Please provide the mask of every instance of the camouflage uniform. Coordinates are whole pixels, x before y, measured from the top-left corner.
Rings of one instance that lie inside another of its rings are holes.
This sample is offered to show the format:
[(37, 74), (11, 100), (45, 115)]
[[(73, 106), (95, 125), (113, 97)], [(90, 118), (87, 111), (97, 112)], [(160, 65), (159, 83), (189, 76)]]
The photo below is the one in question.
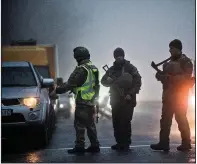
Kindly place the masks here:
[[(89, 139), (91, 143), (91, 148), (90, 146), (88, 150), (92, 151), (92, 147), (97, 149), (97, 152), (99, 147), (99, 142), (97, 138), (97, 134), (96, 127), (94, 121), (95, 110), (94, 103), (84, 101), (81, 97), (79, 93), (76, 99), (76, 106), (75, 115), (74, 126), (76, 131), (76, 135), (75, 148), (68, 151), (70, 153), (85, 152), (85, 148), (84, 150), (85, 144), (85, 129), (87, 129), (87, 134)], [(82, 67), (77, 67), (74, 71), (70, 76), (67, 83), (65, 83), (61, 86), (56, 89), (56, 94), (60, 94), (64, 93), (68, 91), (73, 91), (74, 88), (82, 86), (85, 83), (87, 75), (87, 71)], [(78, 65), (83, 65), (89, 62), (91, 62), (87, 59), (78, 63)], [(99, 85), (98, 80), (97, 78), (97, 85)]]
[[(169, 61), (169, 62), (164, 64), (163, 67), (163, 76), (158, 73), (156, 74), (156, 78), (161, 82), (163, 86), (162, 103), (163, 103), (162, 112), (160, 123), (160, 143), (151, 145), (151, 148), (161, 150), (169, 150), (169, 138), (173, 115), (175, 114), (175, 120), (177, 121), (179, 130), (181, 134), (182, 141), (182, 145), (187, 147), (191, 145), (190, 136), (190, 129), (188, 121), (186, 116), (188, 104), (188, 97), (190, 84), (189, 80), (191, 77), (193, 69), (193, 65), (191, 61), (186, 55), (182, 54), (178, 59)], [(177, 149), (181, 149), (184, 147), (180, 147)]]
[[(116, 62), (113, 63), (115, 64), (111, 67), (109, 69), (104, 76), (103, 76), (101, 80), (101, 84), (107, 87), (110, 87), (110, 103), (112, 107), (112, 117), (114, 132), (114, 136), (116, 140), (117, 144), (117, 145), (112, 146), (112, 149), (118, 149), (118, 146), (126, 146), (126, 147), (130, 145), (131, 143), (131, 121), (133, 117), (134, 108), (137, 104), (136, 99), (136, 94), (140, 92), (139, 91), (141, 87), (141, 77), (136, 67), (134, 66), (128, 61), (124, 59), (124, 64), (120, 66), (121, 65), (116, 65)], [(133, 78), (131, 84), (124, 87), (122, 93), (120, 93), (120, 88), (117, 89), (113, 84), (120, 80), (121, 82), (121, 76), (123, 72), (123, 68), (125, 73), (129, 73), (132, 77)], [(110, 82), (106, 79), (109, 77), (113, 77), (115, 78), (112, 84), (111, 82)], [(124, 96), (129, 95), (131, 96), (131, 100), (126, 100)]]

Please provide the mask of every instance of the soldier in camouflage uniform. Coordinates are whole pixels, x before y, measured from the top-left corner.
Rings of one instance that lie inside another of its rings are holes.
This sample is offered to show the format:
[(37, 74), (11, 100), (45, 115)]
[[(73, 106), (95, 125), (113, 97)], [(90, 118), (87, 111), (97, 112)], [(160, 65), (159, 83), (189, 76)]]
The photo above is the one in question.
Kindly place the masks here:
[[(113, 145), (111, 148), (114, 150), (128, 150), (131, 143), (131, 121), (133, 117), (134, 108), (137, 104), (136, 99), (136, 94), (138, 94), (141, 87), (141, 77), (136, 67), (134, 66), (128, 61), (124, 59), (125, 54), (123, 49), (122, 48), (119, 48), (115, 49), (114, 54), (115, 61), (112, 67), (110, 67), (106, 74), (102, 77), (101, 82), (105, 87), (110, 87), (110, 103), (112, 107), (112, 117), (114, 132), (114, 136), (116, 140), (117, 144)], [(119, 84), (124, 77), (123, 76), (122, 76), (124, 72), (125, 77), (127, 77), (133, 80), (124, 81), (123, 84), (124, 86), (118, 85), (114, 85), (115, 83)], [(125, 85), (124, 84), (125, 81)]]
[[(73, 149), (69, 150), (68, 149), (68, 153), (73, 153), (96, 152), (100, 152), (99, 143), (98, 139), (97, 138), (97, 134), (96, 127), (94, 122), (95, 106), (95, 99), (97, 98), (99, 90), (99, 83), (98, 70), (95, 66), (91, 64), (90, 60), (90, 56), (89, 52), (86, 48), (82, 47), (76, 47), (74, 50), (74, 57), (77, 61), (78, 65), (74, 71), (70, 76), (67, 82), (63, 84), (63, 85), (56, 88), (56, 93), (59, 94), (66, 93), (64, 92), (70, 91), (74, 92), (74, 93), (76, 97), (76, 103), (75, 116), (74, 125), (76, 132), (76, 137), (75, 146)], [(87, 134), (89, 139), (92, 145), (85, 150), (85, 129), (87, 129)], [(90, 84), (91, 79), (95, 79), (93, 85), (93, 82)]]
[(171, 60), (163, 65), (163, 70), (162, 74), (160, 73), (156, 73), (156, 79), (162, 83), (163, 87), (162, 104), (163, 102), (162, 113), (160, 123), (160, 140), (158, 144), (152, 144), (150, 147), (155, 150), (162, 150), (167, 151), (170, 149), (169, 144), (169, 138), (173, 115), (175, 114), (175, 118), (178, 124), (179, 132), (180, 130), (182, 140), (182, 144), (176, 150), (182, 151), (191, 149), (190, 133), (190, 129), (186, 115), (187, 111), (188, 103), (188, 98), (190, 85), (190, 81), (192, 74), (193, 69), (193, 65), (190, 59), (186, 55), (182, 54), (182, 44), (180, 40), (174, 39), (176, 40), (171, 41), (169, 45), (171, 56)]

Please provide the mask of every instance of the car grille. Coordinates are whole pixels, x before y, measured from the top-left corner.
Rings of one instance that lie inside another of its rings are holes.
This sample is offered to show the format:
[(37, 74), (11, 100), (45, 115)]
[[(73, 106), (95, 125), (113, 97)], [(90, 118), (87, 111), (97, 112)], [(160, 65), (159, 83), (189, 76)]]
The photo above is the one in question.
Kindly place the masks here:
[(21, 102), (17, 99), (2, 99), (2, 105), (7, 106), (15, 105), (19, 105), (20, 103)]
[(4, 123), (12, 123), (21, 122), (25, 122), (25, 119), (23, 115), (18, 113), (14, 113), (16, 114), (12, 114), (11, 116), (2, 116), (1, 118), (1, 122)]

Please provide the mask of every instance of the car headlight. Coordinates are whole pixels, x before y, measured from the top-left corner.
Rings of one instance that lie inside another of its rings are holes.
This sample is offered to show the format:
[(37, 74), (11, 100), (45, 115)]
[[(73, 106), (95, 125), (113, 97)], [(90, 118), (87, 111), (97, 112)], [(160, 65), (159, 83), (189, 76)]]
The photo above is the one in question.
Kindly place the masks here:
[(39, 99), (37, 98), (32, 98), (34, 97), (30, 98), (24, 98), (23, 100), (23, 104), (28, 107), (31, 108), (32, 108), (36, 107), (39, 103)]
[(63, 108), (65, 106), (62, 104), (60, 104), (60, 108)]

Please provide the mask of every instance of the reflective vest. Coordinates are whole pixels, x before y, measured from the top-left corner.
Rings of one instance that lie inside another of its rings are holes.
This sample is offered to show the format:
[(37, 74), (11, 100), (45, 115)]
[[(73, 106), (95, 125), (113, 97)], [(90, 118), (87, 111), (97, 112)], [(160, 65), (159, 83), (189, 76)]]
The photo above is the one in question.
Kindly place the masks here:
[(80, 91), (81, 97), (84, 101), (85, 100), (89, 101), (92, 100), (93, 96), (95, 95), (95, 91), (94, 86), (95, 88), (96, 82), (95, 84), (96, 80), (95, 78), (94, 72), (96, 72), (99, 70), (90, 62), (79, 66), (77, 67), (83, 67), (88, 73), (87, 78), (84, 84), (80, 87), (78, 87), (74, 89), (75, 93), (75, 99), (76, 99)]

